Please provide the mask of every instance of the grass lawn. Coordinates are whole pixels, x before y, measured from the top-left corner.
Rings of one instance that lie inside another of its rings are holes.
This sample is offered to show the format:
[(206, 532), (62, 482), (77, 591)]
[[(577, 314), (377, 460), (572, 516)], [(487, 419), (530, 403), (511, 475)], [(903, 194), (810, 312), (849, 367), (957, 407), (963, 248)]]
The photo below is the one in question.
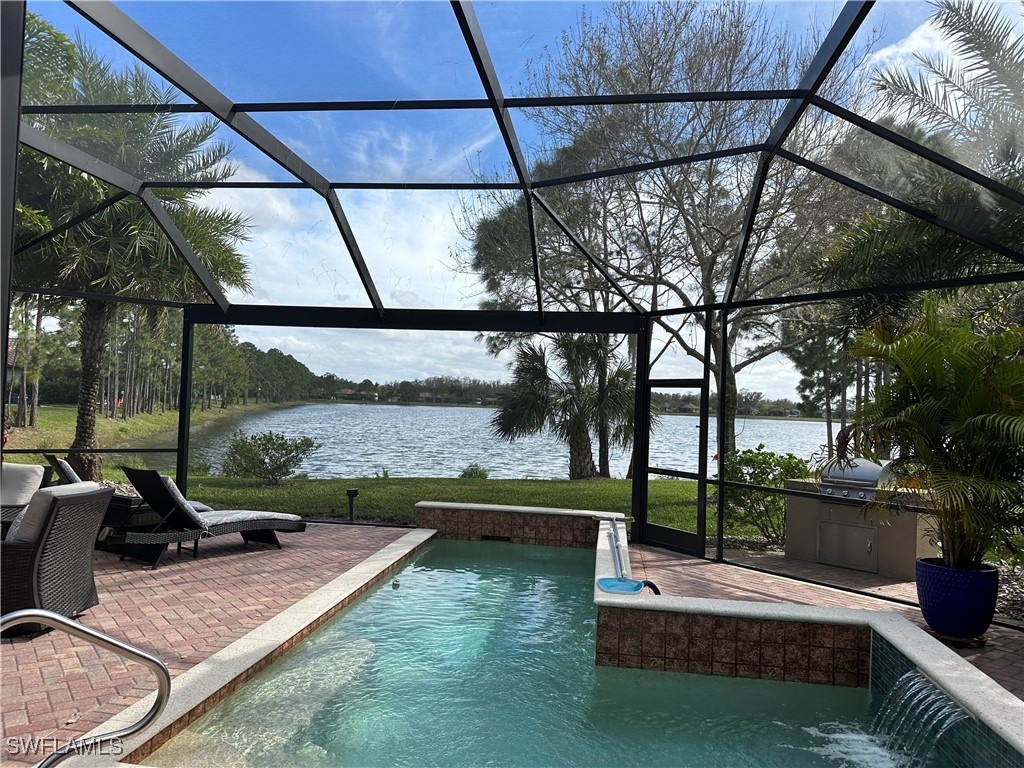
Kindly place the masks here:
[[(355, 505), (356, 520), (413, 523), (415, 504), (421, 500), (583, 509), (631, 514), (631, 480), (470, 480), (446, 478), (367, 478), (328, 480), (290, 479), (276, 487), (256, 484), (248, 479), (195, 476), (189, 480), (188, 496), (220, 508), (248, 508), (297, 513), (306, 517), (348, 519), (347, 488), (359, 490)], [(658, 523), (692, 528), (696, 519), (696, 482), (671, 480), (650, 483), (651, 508), (660, 510)]]
[[(158, 411), (152, 414), (142, 413), (128, 420), (114, 419), (98, 416), (96, 422), (97, 446), (101, 448), (130, 447), (144, 439), (148, 440), (159, 434), (166, 434), (166, 447), (175, 449), (178, 423), (178, 411)], [(6, 449), (29, 449), (36, 448), (60, 452), (73, 442), (77, 414), (75, 405), (44, 405), (39, 409), (38, 428), (15, 428), (11, 432)], [(288, 406), (293, 404), (260, 403), (247, 406), (233, 405), (226, 408), (215, 407), (204, 412), (195, 407), (191, 416), (193, 430), (200, 429), (206, 424), (223, 418)], [(40, 455), (12, 455), (9, 460), (37, 463), (43, 460)]]

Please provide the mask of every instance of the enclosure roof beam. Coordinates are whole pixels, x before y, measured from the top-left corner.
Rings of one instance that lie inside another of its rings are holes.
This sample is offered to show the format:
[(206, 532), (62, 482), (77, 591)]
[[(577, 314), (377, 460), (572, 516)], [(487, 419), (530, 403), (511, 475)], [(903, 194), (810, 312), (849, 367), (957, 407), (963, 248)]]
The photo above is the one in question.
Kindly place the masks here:
[(563, 233), (594, 267), (617, 293), (622, 297), (635, 313), (643, 314), (643, 310), (636, 302), (621, 286), (609, 272), (605, 265), (593, 255), (583, 242), (573, 233), (562, 219), (535, 190), (532, 194), (536, 201)]
[(901, 134), (842, 107), (822, 97), (815, 95), (811, 100), (813, 105), (836, 116), (901, 148), (935, 164), (1020, 205), (1024, 205), (1024, 192), (1011, 188), (984, 174), (923, 145)]
[(757, 144), (728, 149), (704, 152), (691, 155), (660, 160), (563, 177), (535, 181), (531, 184), (533, 189), (537, 189), (617, 176), (651, 171), (663, 168), (685, 165), (758, 152), (766, 150), (767, 144)]
[[(509, 97), (503, 99), (506, 109), (529, 108), (677, 103), (777, 100), (803, 97), (805, 93), (798, 89), (760, 89), (753, 90), (615, 94)], [(235, 113), (256, 112), (297, 112), (398, 111), (491, 109), (493, 104), (487, 99), (396, 99), (390, 100), (313, 101), (236, 102), (233, 106)], [(137, 104), (88, 104), (28, 105), (22, 108), (23, 114), (90, 114), (167, 113), (205, 113), (211, 110), (202, 104), (169, 102)]]
[(540, 264), (534, 217), (530, 196), (531, 182), (529, 170), (510, 115), (506, 107), (504, 95), (473, 6), (470, 0), (451, 0), (451, 5), (482, 84), (522, 191), (529, 218), (531, 254), (538, 301), (537, 310), (543, 318), (542, 290)]
[(48, 241), (99, 213), (111, 206), (130, 196), (130, 193), (124, 190), (119, 190), (118, 192), (110, 196), (92, 208), (75, 216), (66, 222), (34, 238), (15, 250), (15, 255), (20, 254)]
[[(768, 298), (756, 298), (734, 301), (728, 309), (805, 305), (834, 300), (853, 299), (882, 295), (894, 295), (972, 286), (1001, 284), (1024, 281), (1024, 270), (953, 278), (945, 278), (907, 283), (869, 286)], [(660, 310), (650, 313), (654, 319), (722, 310), (726, 305), (720, 301), (681, 308)]]
[[(326, 179), (266, 129), (247, 114), (238, 112), (231, 100), (202, 77), (109, 0), (66, 0), (76, 11), (190, 97), (203, 106), (264, 154), (326, 199), (339, 226), (344, 222), (341, 233), (363, 285), (372, 287), (372, 281), (344, 213), (338, 202), (329, 200), (330, 184)], [(367, 291), (371, 302), (379, 313), (384, 310), (374, 289)]]
[(750, 193), (731, 274), (723, 299), (727, 305), (732, 302), (739, 282), (764, 188), (771, 163), (809, 106), (813, 97), (831, 72), (874, 4), (874, 0), (847, 0), (832, 27), (805, 71), (798, 88), (803, 95), (791, 99), (775, 124), (767, 140), (768, 148), (763, 161), (760, 165)]
[(225, 310), (229, 304), (216, 281), (192, 249), (187, 240), (173, 221), (162, 203), (151, 190), (144, 189), (142, 182), (130, 174), (56, 138), (23, 121), (20, 128), (20, 141), (28, 146), (112, 185), (136, 195), (175, 248), (211, 299)]
[(79, 300), (86, 300), (112, 302), (123, 304), (166, 307), (171, 308), (183, 308), (191, 305), (188, 302), (127, 296), (93, 292), (72, 290), (53, 287), (34, 287), (15, 285), (12, 290), (32, 295), (60, 297)]
[(963, 238), (1016, 262), (1024, 264), (1024, 253), (1008, 247), (988, 237), (892, 196), (787, 150), (781, 149), (777, 154), (782, 157), (841, 184), (847, 187)]
[(574, 333), (606, 333), (623, 334), (636, 333), (644, 321), (642, 316), (627, 312), (547, 312), (542, 321), (536, 311), (477, 310), (421, 310), (388, 308), (383, 318), (368, 308), (347, 308), (253, 305), (234, 303), (225, 314), (212, 305), (190, 305), (186, 310), (186, 318), (194, 323), (290, 327), (459, 331), (473, 332)]
[[(396, 190), (401, 191), (520, 190), (522, 186), (517, 182), (360, 182), (330, 182), (331, 190)], [(307, 185), (301, 182), (235, 181), (187, 181), (155, 180), (146, 182), (144, 186), (148, 188), (211, 189), (307, 189)]]

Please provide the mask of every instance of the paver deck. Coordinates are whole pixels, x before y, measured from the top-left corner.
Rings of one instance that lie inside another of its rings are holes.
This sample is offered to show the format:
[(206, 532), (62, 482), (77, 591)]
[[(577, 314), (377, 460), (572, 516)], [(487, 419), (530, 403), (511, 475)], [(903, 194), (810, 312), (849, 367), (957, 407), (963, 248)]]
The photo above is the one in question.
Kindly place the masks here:
[[(101, 603), (81, 616), (82, 623), (124, 640), (164, 660), (174, 676), (199, 663), (403, 535), (404, 529), (311, 524), (305, 533), (282, 536), (284, 550), (243, 546), (239, 538), (223, 537), (203, 542), (197, 562), (189, 555), (169, 556), (155, 572), (105, 553), (96, 553), (96, 574)], [(145, 670), (57, 631), (30, 638), (5, 639), (0, 645), (2, 720), (4, 743), (0, 761), (35, 763), (41, 755), (12, 754), (10, 738), (42, 737), (59, 744), (87, 732), (151, 691), (153, 684)], [(918, 609), (778, 576), (634, 545), (630, 552), (635, 575), (654, 580), (665, 593), (700, 597), (798, 603), (897, 611), (920, 624)], [(1024, 698), (1024, 632), (993, 627), (985, 647), (959, 653), (1020, 698)], [(862, 585), (881, 588), (905, 597), (905, 584)], [(853, 574), (847, 577), (855, 582), (871, 577)]]
[[(199, 663), (405, 534), (408, 529), (310, 524), (305, 533), (281, 534), (282, 550), (257, 545), (246, 547), (239, 536), (226, 536), (201, 542), (198, 561), (187, 552), (177, 557), (170, 552), (155, 571), (107, 553), (96, 552), (94, 566), (100, 603), (79, 617), (82, 623), (124, 641), (161, 659), (174, 676)], [(4, 639), (0, 647), (2, 719), (4, 744), (0, 759), (35, 764), (42, 755), (21, 753), (17, 737), (45, 738), (45, 745), (62, 744), (96, 727), (155, 689), (152, 677), (145, 669), (55, 630), (37, 637)]]

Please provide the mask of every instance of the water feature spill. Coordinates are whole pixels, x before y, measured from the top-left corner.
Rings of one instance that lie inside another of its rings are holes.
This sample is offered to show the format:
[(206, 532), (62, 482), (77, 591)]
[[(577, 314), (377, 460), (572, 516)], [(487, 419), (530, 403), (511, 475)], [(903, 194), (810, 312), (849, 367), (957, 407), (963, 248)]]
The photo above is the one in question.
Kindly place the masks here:
[(881, 738), (884, 746), (888, 751), (901, 757), (900, 768), (917, 768), (928, 765), (943, 735), (955, 725), (969, 717), (965, 711), (951, 700), (924, 675), (915, 669), (904, 674), (885, 698), (872, 724), (872, 733)]

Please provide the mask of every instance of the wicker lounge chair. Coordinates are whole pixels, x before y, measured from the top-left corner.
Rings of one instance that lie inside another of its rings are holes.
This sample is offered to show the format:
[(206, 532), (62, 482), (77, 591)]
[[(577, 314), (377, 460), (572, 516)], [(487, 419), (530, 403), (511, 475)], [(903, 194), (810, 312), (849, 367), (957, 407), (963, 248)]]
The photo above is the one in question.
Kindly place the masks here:
[(159, 519), (149, 531), (129, 530), (124, 533), (123, 540), (114, 545), (123, 557), (131, 557), (156, 567), (168, 544), (176, 544), (179, 552), (185, 542), (193, 542), (193, 558), (198, 557), (198, 545), (201, 538), (239, 532), (246, 543), (254, 542), (272, 545), (281, 548), (276, 532), (300, 532), (305, 530), (306, 525), (298, 515), (246, 510), (229, 510), (198, 512), (183, 496), (171, 479), (153, 470), (144, 470), (122, 467), (129, 480)]
[[(114, 490), (89, 482), (43, 488), (34, 493), (30, 502), (15, 520), (0, 546), (0, 614), (26, 608), (41, 608), (71, 617), (76, 616), (98, 602), (93, 573), (93, 543)], [(39, 624), (20, 625), (15, 631), (38, 631)]]

